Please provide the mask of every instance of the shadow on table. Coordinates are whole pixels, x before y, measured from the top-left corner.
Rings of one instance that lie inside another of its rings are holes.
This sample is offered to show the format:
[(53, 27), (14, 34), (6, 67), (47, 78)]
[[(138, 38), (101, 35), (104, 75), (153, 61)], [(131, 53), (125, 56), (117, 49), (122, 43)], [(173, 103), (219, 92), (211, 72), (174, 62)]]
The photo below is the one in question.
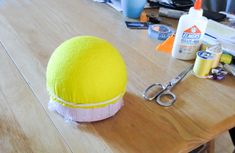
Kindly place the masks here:
[[(179, 143), (182, 141), (178, 134), (179, 133), (172, 133), (172, 128), (174, 128), (169, 120), (170, 119), (165, 118), (164, 113), (165, 111), (169, 111), (170, 108), (164, 108), (160, 106), (153, 102), (147, 102), (140, 96), (135, 95), (131, 93), (125, 93), (124, 100), (125, 104), (121, 110), (114, 116), (108, 119), (101, 121), (96, 122), (89, 124), (94, 127), (96, 134), (91, 132), (95, 132), (86, 127), (82, 128), (78, 125), (79, 129), (88, 133), (95, 135), (100, 138), (102, 138), (105, 142), (110, 147), (117, 152), (129, 152), (127, 153), (145, 152), (145, 153), (159, 150), (160, 153), (165, 152), (172, 153), (168, 151), (171, 150), (173, 153), (178, 152), (181, 147), (182, 149), (182, 144)], [(171, 147), (171, 149), (168, 148)]]

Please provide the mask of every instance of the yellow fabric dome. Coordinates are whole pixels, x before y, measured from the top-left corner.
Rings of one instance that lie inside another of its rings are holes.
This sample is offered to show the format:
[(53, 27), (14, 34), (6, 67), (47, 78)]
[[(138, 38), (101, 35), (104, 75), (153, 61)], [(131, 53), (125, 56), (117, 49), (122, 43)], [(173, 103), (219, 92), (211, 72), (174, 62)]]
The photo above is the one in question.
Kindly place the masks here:
[(50, 59), (47, 68), (47, 88), (52, 99), (57, 102), (67, 107), (76, 108), (93, 108), (104, 107), (117, 101), (122, 97), (125, 91), (127, 80), (126, 66), (122, 58), (119, 53), (111, 44), (106, 41), (102, 39), (91, 36), (82, 36), (80, 37), (76, 37), (66, 41), (63, 43), (55, 50)]

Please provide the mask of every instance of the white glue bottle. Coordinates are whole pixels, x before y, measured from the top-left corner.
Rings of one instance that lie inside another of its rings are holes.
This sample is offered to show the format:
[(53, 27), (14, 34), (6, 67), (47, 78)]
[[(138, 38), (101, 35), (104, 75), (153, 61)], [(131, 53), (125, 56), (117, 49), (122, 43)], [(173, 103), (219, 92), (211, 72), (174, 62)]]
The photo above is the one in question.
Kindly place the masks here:
[(179, 21), (177, 30), (173, 47), (172, 54), (173, 57), (178, 59), (185, 60), (191, 60), (196, 58), (196, 53), (199, 49), (201, 44), (201, 41), (206, 29), (208, 20), (207, 19), (207, 18), (202, 16), (203, 12), (201, 8), (202, 2), (202, 0), (196, 0), (196, 1), (193, 8), (192, 6), (189, 11), (189, 14), (181, 16)]

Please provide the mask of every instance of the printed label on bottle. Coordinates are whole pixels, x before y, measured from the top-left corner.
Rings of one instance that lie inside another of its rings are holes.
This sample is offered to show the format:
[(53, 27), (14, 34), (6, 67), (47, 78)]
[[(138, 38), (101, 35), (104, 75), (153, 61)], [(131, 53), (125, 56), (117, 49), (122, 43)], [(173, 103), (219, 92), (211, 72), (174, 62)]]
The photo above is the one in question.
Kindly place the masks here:
[(179, 53), (182, 53), (186, 55), (188, 54), (189, 56), (191, 55), (195, 56), (194, 55), (198, 50), (200, 46), (201, 30), (200, 32), (199, 28), (195, 25), (190, 28), (185, 30), (182, 35), (180, 49), (179, 48)]

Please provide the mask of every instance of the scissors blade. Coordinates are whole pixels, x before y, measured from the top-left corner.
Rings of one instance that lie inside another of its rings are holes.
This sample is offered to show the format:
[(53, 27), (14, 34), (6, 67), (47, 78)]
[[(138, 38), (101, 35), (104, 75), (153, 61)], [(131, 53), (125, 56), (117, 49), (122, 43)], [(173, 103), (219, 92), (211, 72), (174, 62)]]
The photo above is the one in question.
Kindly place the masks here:
[(169, 85), (171, 89), (173, 87), (181, 81), (193, 68), (194, 64), (192, 65), (191, 66), (187, 68), (183, 71), (175, 78), (170, 81), (168, 87)]

